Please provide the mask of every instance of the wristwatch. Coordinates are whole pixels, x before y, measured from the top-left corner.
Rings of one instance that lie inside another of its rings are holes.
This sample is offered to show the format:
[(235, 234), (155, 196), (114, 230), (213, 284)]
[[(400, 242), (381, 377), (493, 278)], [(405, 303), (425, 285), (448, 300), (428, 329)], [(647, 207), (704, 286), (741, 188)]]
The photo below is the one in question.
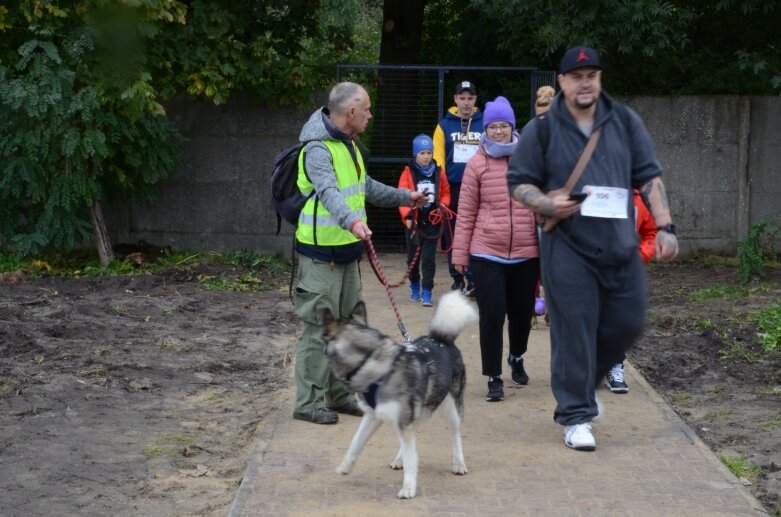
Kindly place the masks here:
[(676, 226), (673, 224), (668, 224), (666, 225), (657, 227), (657, 231), (658, 230), (664, 231), (671, 234), (676, 235)]

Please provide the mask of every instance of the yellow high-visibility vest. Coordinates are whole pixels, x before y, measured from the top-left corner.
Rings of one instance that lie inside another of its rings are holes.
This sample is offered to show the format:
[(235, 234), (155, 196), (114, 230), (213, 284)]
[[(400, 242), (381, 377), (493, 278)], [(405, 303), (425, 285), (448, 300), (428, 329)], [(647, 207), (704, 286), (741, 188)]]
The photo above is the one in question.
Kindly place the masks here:
[[(366, 223), (365, 196), (366, 173), (362, 157), (354, 142), (346, 143), (334, 140), (324, 140), (322, 142), (331, 153), (338, 188), (348, 206), (354, 211), (359, 213), (362, 220)], [(299, 242), (312, 245), (331, 246), (351, 244), (359, 240), (350, 231), (343, 229), (316, 196), (312, 196), (305, 204), (299, 216), (296, 237)], [(304, 169), (305, 151), (299, 154), (297, 185), (300, 191), (306, 196), (314, 190), (314, 186), (306, 176)], [(360, 171), (356, 167), (347, 145), (352, 145)]]

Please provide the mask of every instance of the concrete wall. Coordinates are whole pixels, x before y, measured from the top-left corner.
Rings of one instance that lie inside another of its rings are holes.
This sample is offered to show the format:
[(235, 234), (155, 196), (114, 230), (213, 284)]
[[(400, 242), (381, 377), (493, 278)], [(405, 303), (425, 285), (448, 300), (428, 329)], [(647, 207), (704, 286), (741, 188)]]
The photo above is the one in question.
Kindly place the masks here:
[[(298, 133), (309, 114), (290, 109), (268, 110), (246, 98), (234, 97), (228, 105), (220, 107), (180, 100), (168, 104), (168, 111), (188, 140), (183, 144), (183, 160), (175, 175), (158, 188), (159, 203), (152, 208), (133, 201), (111, 208), (108, 222), (116, 240), (132, 243), (140, 239), (178, 249), (225, 252), (246, 248), (259, 252), (290, 252), (292, 227), (283, 222), (283, 234), (275, 237), (276, 217), (269, 203), (268, 178), (275, 154), (296, 141)], [(735, 252), (737, 241), (744, 238), (752, 225), (768, 217), (781, 226), (781, 97), (712, 96), (708, 97), (635, 97), (622, 99), (644, 119), (665, 172), (664, 179), (684, 255), (700, 251)]]
[(781, 206), (778, 202), (781, 173), (781, 137), (778, 133), (781, 128), (781, 98), (722, 96), (704, 97), (635, 97), (624, 100), (641, 115), (652, 137), (659, 158), (665, 170), (664, 178), (673, 215), (678, 227), (683, 254), (689, 254), (701, 250), (734, 252), (738, 240), (744, 239), (750, 227), (765, 218), (781, 223)]
[(135, 199), (116, 204), (108, 209), (107, 222), (115, 242), (136, 242), (142, 239), (159, 246), (169, 246), (175, 250), (189, 250), (228, 252), (244, 248), (265, 253), (284, 252), (289, 254), (292, 243), (292, 227), (283, 222), (281, 235), (276, 237), (276, 214), (270, 205), (268, 182), (275, 155), (298, 141), (298, 133), (310, 114), (293, 109), (269, 110), (254, 103), (248, 97), (234, 96), (226, 105), (220, 106), (177, 99), (166, 104), (167, 112), (186, 139), (182, 146), (181, 162), (175, 173), (157, 188), (158, 201), (153, 207)]

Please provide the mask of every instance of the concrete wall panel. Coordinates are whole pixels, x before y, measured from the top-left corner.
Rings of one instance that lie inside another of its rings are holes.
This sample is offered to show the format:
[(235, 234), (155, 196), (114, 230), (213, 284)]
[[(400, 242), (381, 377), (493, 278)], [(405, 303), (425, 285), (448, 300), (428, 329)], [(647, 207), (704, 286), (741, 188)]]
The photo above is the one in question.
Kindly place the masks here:
[[(276, 216), (269, 202), (268, 179), (275, 154), (297, 141), (298, 132), (310, 113), (288, 108), (270, 110), (243, 96), (233, 96), (227, 105), (217, 106), (180, 99), (168, 103), (167, 111), (187, 139), (182, 145), (182, 161), (175, 174), (158, 188), (159, 204), (150, 208), (138, 202), (117, 203), (107, 208), (107, 220), (116, 240), (134, 242), (140, 239), (178, 249), (227, 252), (243, 248), (265, 253), (281, 251), (290, 254), (293, 227), (283, 222), (281, 236), (275, 236)], [(642, 117), (654, 143), (658, 157), (665, 170), (664, 179), (674, 219), (678, 227), (683, 255), (701, 251), (732, 252), (751, 226), (767, 217), (781, 226), (781, 97), (706, 96), (702, 97), (634, 97), (622, 99)]]

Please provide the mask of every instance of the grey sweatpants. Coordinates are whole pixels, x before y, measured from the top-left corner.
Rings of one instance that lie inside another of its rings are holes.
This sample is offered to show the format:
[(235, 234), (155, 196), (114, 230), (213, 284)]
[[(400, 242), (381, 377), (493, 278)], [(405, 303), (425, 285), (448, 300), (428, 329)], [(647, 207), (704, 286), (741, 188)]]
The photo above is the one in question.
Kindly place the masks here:
[(646, 309), (646, 274), (639, 253), (634, 253), (627, 262), (618, 266), (599, 265), (574, 251), (569, 245), (555, 235), (545, 234), (541, 241), (542, 252), (541, 269), (551, 321), (551, 386), (557, 405), (553, 419), (562, 426), (590, 422), (598, 413), (594, 392), (596, 385), (606, 374), (612, 365), (620, 361), (642, 331)]

